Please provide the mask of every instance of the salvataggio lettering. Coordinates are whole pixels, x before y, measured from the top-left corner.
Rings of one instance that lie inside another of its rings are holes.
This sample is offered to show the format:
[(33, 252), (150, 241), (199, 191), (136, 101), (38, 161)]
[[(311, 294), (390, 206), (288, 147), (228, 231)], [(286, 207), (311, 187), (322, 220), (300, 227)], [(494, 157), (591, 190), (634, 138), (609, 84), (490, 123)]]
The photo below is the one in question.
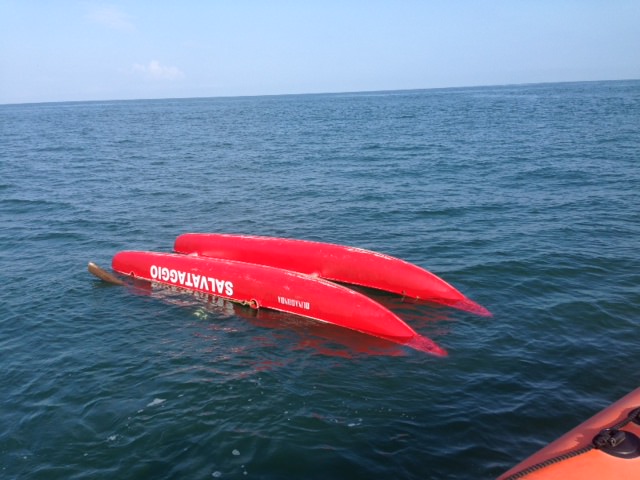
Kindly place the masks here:
[(150, 275), (153, 280), (170, 283), (175, 285), (193, 288), (219, 295), (223, 295), (229, 297), (233, 296), (234, 290), (233, 282), (188, 272), (187, 272), (160, 266), (152, 265), (150, 268)]

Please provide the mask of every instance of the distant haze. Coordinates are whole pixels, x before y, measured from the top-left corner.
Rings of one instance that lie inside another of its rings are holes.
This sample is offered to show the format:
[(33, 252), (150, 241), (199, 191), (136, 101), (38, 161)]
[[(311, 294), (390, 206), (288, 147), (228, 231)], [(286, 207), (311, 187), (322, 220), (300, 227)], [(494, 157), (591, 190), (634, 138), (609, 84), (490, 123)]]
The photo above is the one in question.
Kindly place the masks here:
[(151, 98), (200, 97), (385, 90), (527, 83), (640, 78), (640, 2), (636, 0), (500, 1), (421, 1), (361, 0), (302, 2), (287, 1), (179, 2), (125, 2), (0, 0), (0, 103)]

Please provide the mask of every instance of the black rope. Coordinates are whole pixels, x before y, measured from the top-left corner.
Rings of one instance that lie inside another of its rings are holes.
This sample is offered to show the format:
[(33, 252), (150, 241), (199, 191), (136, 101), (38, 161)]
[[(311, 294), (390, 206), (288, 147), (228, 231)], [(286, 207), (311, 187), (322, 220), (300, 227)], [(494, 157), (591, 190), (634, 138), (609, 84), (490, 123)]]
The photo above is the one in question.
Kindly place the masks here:
[(640, 425), (640, 407), (639, 407), (629, 412), (628, 416), (617, 424), (609, 428), (612, 430), (618, 430), (625, 426), (629, 423), (634, 422)]
[(532, 465), (505, 478), (502, 480), (516, 480), (536, 471), (551, 465), (583, 454), (595, 448), (591, 443), (590, 445), (551, 458), (539, 463)]

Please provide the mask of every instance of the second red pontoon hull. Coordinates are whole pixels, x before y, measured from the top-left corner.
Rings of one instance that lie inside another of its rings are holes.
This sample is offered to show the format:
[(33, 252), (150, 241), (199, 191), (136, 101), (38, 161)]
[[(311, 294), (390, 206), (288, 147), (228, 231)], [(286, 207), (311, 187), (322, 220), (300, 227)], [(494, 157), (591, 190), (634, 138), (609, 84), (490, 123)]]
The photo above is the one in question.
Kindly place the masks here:
[(491, 315), (487, 309), (469, 299), (451, 285), (432, 273), (406, 261), (376, 252), (357, 248), (319, 242), (291, 239), (244, 235), (189, 233), (178, 236), (173, 249), (179, 253), (227, 259), (270, 266), (294, 271), (334, 281), (382, 290), (413, 298), (426, 300), (485, 316)]

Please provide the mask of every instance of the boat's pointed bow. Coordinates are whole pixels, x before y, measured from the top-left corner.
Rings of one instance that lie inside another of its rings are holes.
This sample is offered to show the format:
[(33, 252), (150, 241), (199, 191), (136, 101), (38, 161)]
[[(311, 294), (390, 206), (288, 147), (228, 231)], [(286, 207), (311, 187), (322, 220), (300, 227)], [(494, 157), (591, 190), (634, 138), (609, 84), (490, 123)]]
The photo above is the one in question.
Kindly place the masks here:
[(413, 349), (430, 354), (436, 356), (440, 357), (444, 357), (448, 356), (448, 352), (431, 339), (420, 335), (416, 335), (403, 344)]
[(460, 310), (469, 312), (481, 316), (488, 317), (492, 317), (493, 315), (490, 311), (481, 305), (466, 297), (461, 298), (463, 299), (434, 299), (433, 301), (452, 308)]

